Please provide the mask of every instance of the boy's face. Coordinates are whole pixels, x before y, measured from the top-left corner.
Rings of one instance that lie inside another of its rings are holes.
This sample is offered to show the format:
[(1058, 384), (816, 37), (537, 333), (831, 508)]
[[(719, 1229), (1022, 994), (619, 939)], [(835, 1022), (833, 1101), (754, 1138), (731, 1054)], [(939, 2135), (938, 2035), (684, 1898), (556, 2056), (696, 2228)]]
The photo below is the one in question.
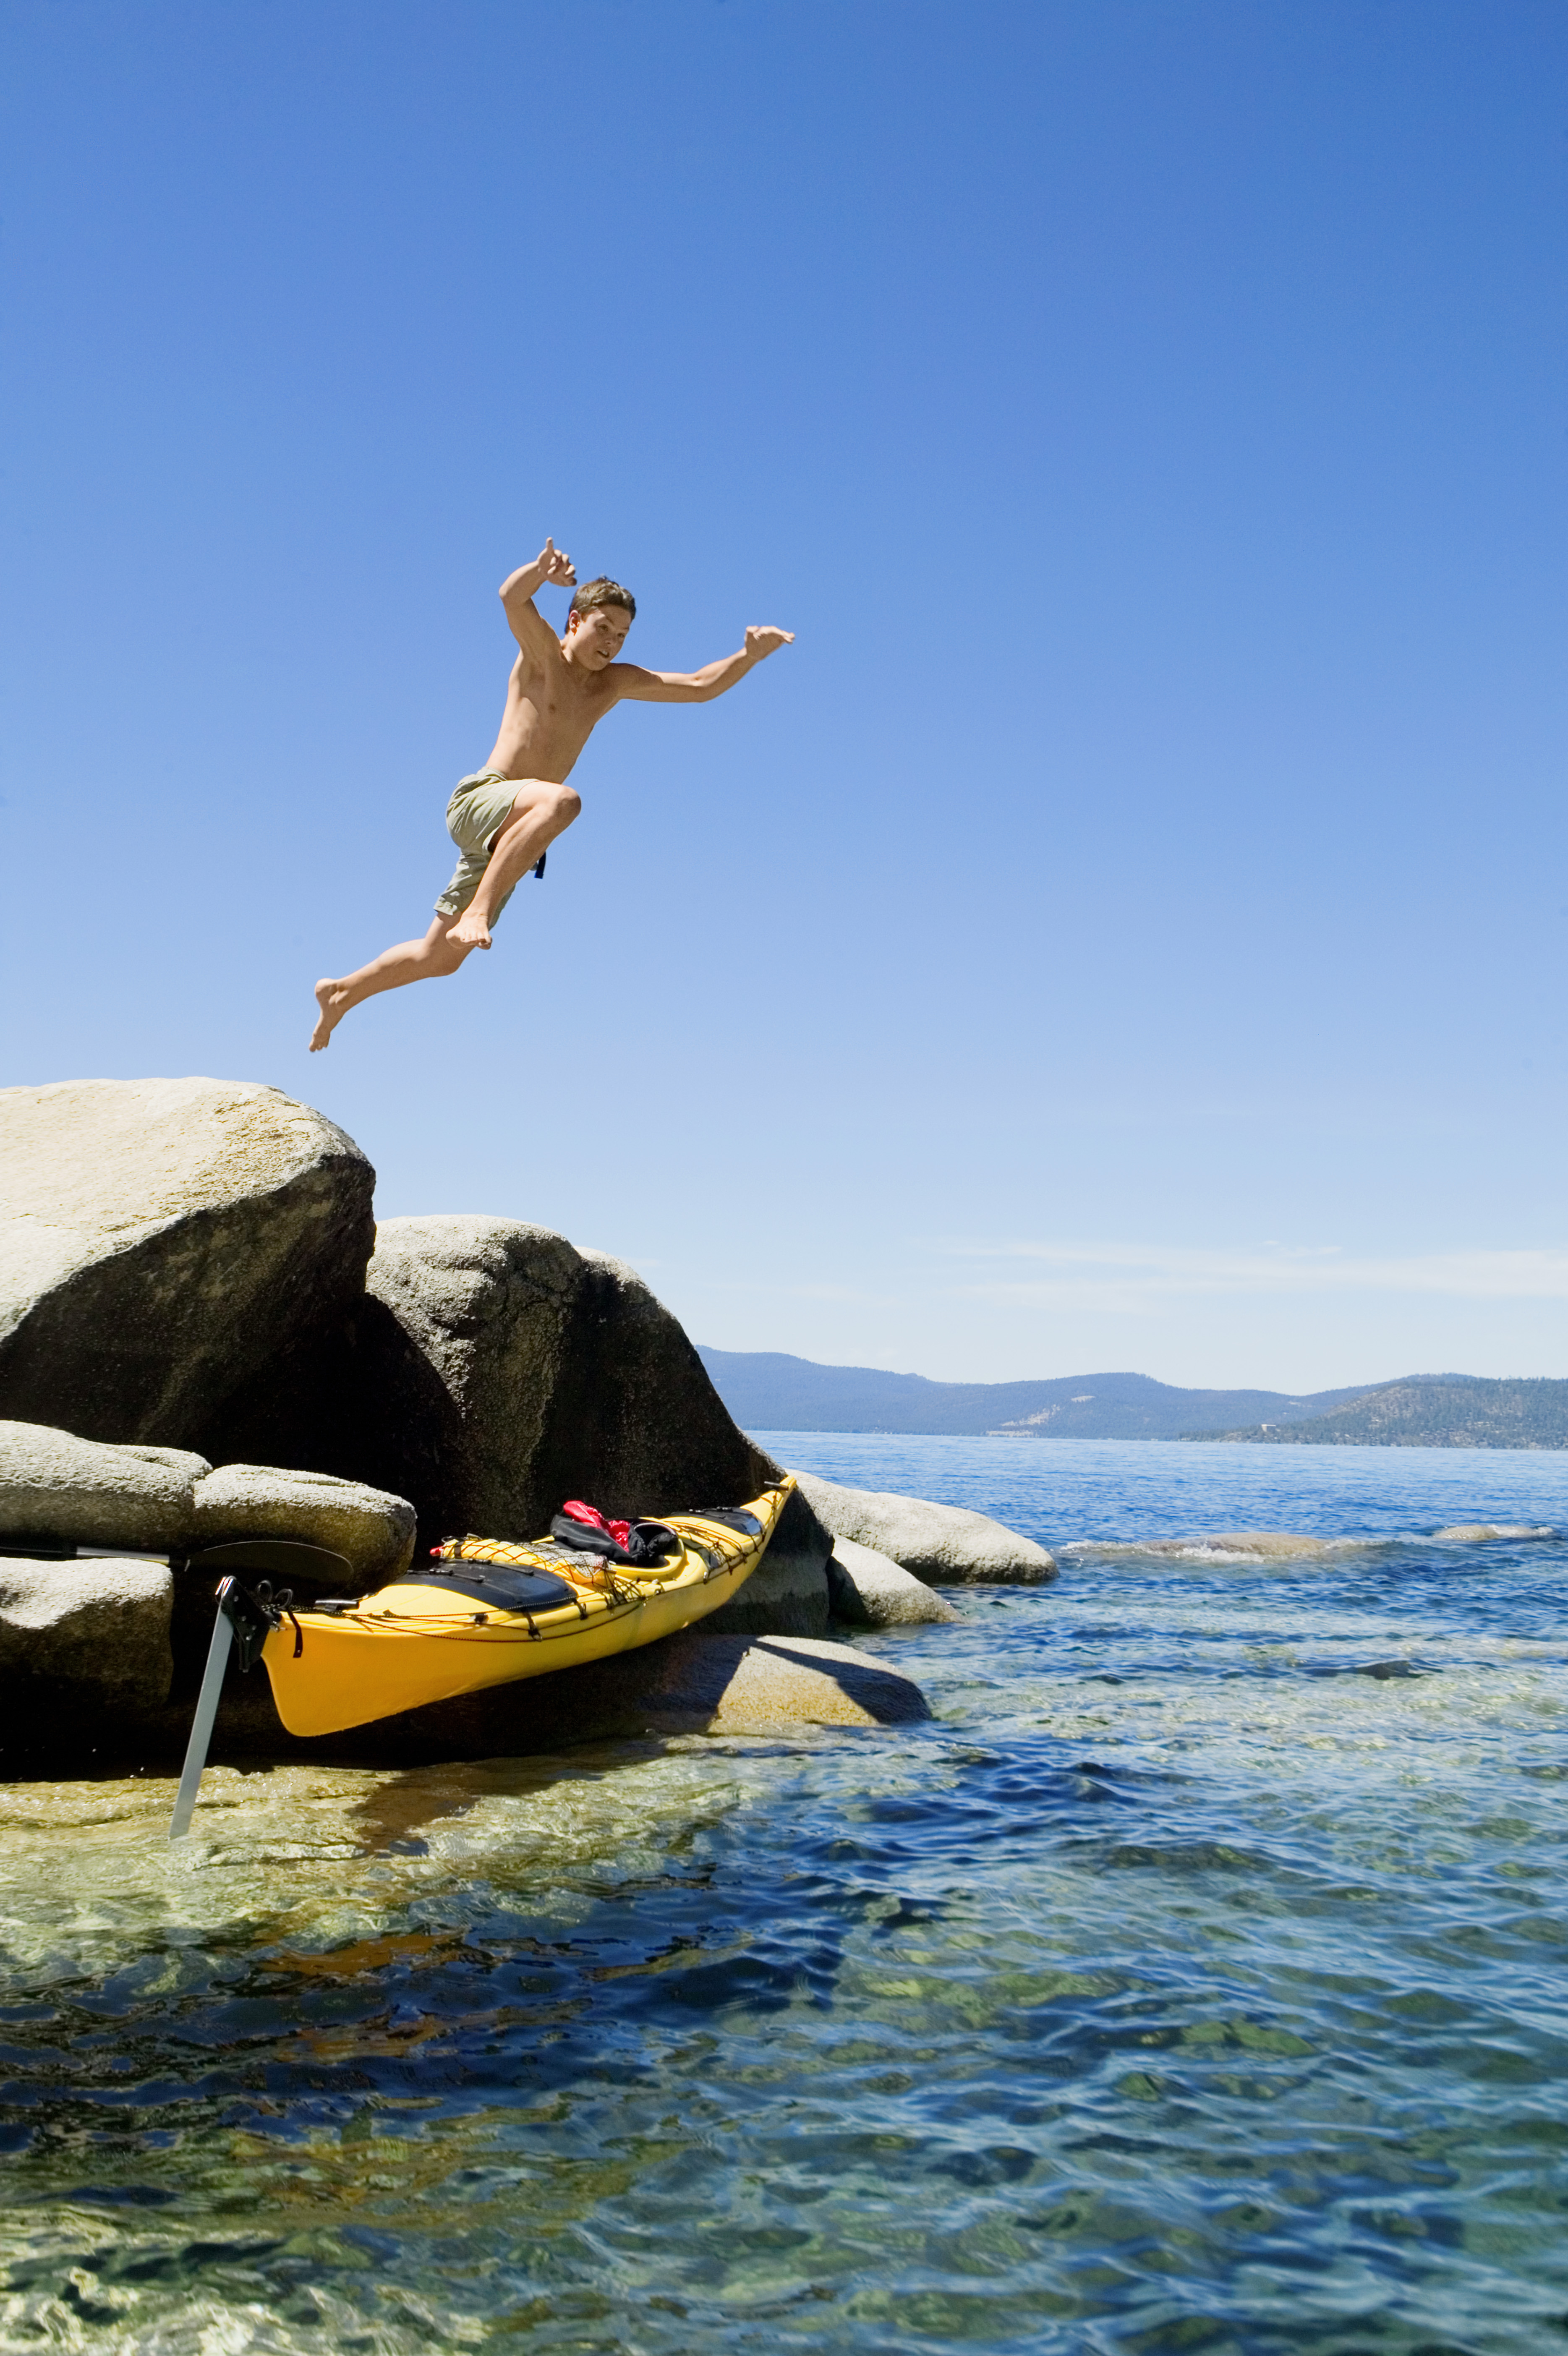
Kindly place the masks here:
[(594, 671), (601, 670), (619, 656), (633, 619), (623, 606), (609, 605), (594, 608), (586, 614), (571, 614), (568, 622), (568, 639), (573, 660)]

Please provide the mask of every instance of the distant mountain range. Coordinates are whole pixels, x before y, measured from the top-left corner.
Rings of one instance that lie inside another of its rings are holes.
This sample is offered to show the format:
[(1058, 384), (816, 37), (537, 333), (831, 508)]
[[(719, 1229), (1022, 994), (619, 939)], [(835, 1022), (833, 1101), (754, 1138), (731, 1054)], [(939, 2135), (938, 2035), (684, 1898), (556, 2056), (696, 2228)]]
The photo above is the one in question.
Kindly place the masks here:
[(1312, 1394), (1184, 1388), (1127, 1372), (1001, 1384), (950, 1384), (876, 1369), (828, 1365), (780, 1353), (733, 1353), (700, 1345), (700, 1355), (730, 1414), (746, 1429), (1005, 1436), (1025, 1439), (1230, 1440), (1273, 1444), (1396, 1445), (1552, 1449), (1568, 1447), (1568, 1381), (1488, 1379), (1455, 1374), (1425, 1375)]
[(1345, 1403), (1301, 1422), (1253, 1422), (1240, 1428), (1187, 1432), (1187, 1439), (1344, 1445), (1480, 1447), (1555, 1451), (1568, 1447), (1568, 1380), (1452, 1377), (1409, 1377), (1360, 1393)]
[(1298, 1396), (1256, 1389), (1191, 1389), (1165, 1385), (1142, 1375), (1125, 1372), (999, 1384), (953, 1384), (874, 1369), (829, 1365), (779, 1353), (733, 1353), (700, 1345), (699, 1354), (731, 1415), (746, 1429), (1008, 1436), (1020, 1438), (1176, 1439), (1246, 1424), (1255, 1438), (1261, 1427), (1315, 1419), (1377, 1387), (1367, 1385)]

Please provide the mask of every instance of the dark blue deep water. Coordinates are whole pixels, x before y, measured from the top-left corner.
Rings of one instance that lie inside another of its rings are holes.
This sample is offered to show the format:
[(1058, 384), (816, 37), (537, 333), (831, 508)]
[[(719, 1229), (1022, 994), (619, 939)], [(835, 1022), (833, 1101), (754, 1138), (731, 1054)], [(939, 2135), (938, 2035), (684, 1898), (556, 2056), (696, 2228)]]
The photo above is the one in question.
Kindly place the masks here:
[[(981, 1506), (1056, 1547), (1064, 1571), (1053, 1587), (958, 1590), (964, 1622), (862, 1640), (920, 1680), (937, 1714), (929, 1726), (777, 1741), (681, 1740), (398, 1774), (301, 1769), (211, 1777), (191, 1843), (166, 1849), (167, 1784), (12, 1785), (0, 1797), (8, 1863), (0, 2026), (5, 2190), (0, 2347), (239, 2355), (241, 2351), (901, 2351), (1082, 2356), (1568, 2356), (1563, 1801), (1568, 1456), (771, 1435), (783, 1460), (838, 1479)], [(1215, 1532), (1290, 1536), (1216, 1547)]]

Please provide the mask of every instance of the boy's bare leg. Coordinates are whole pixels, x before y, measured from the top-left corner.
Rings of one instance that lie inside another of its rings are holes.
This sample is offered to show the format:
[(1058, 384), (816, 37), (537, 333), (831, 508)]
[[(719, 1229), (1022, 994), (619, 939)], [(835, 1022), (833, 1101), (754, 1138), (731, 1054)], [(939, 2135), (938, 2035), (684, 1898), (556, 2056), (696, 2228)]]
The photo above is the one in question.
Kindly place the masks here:
[(571, 824), (582, 808), (579, 795), (569, 786), (550, 781), (528, 780), (520, 786), (511, 818), (493, 840), (488, 867), (471, 901), (451, 929), (450, 940), (465, 949), (491, 947), (490, 929), (503, 899), (561, 832)]
[(350, 976), (340, 979), (324, 979), (316, 985), (315, 991), (320, 1012), (309, 1043), (312, 1053), (325, 1049), (338, 1023), (350, 1008), (369, 997), (417, 980), (456, 972), (469, 953), (470, 944), (458, 944), (453, 940), (454, 918), (438, 915), (422, 941), (408, 941), (393, 946)]
[(489, 928), (507, 893), (578, 814), (582, 801), (574, 788), (553, 781), (526, 780), (520, 784), (511, 817), (495, 837), (484, 875), (469, 906), (455, 919), (439, 915), (422, 941), (395, 944), (349, 977), (320, 980), (314, 990), (320, 1012), (310, 1043), (312, 1053), (324, 1049), (341, 1017), (365, 998), (419, 980), (456, 972), (473, 948), (492, 946)]

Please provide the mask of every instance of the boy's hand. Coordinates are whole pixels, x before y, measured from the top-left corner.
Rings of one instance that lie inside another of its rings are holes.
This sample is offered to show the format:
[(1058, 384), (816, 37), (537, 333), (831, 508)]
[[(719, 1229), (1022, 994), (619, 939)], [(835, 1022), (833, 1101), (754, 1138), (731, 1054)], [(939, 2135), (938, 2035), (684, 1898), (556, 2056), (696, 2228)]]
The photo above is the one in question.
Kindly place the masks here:
[(542, 576), (542, 584), (575, 586), (576, 582), (575, 565), (566, 552), (555, 550), (552, 540), (547, 538), (544, 547), (535, 561)]
[(763, 659), (783, 645), (794, 642), (794, 634), (771, 626), (748, 626), (746, 632), (745, 650), (748, 658), (755, 660)]

